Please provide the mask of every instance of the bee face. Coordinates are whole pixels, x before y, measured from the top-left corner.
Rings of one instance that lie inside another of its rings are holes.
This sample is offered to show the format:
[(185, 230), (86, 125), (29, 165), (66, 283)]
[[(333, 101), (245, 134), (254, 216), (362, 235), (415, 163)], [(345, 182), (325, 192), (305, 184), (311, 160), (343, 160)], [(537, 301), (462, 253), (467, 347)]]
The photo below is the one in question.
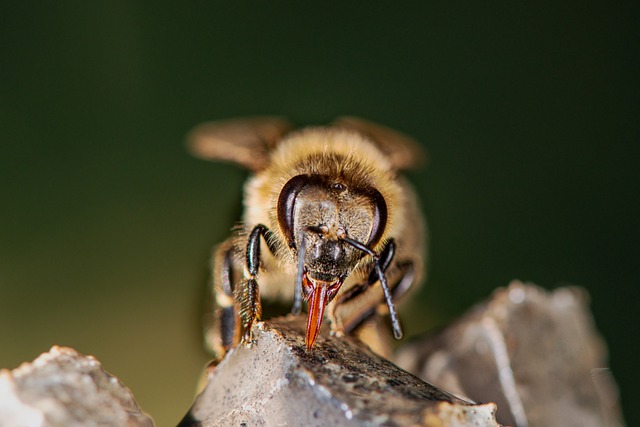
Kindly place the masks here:
[(378, 191), (371, 187), (346, 184), (328, 175), (298, 175), (293, 178), (283, 187), (278, 202), (278, 221), (283, 233), (287, 238), (289, 248), (298, 259), (299, 269), (298, 274), (301, 278), (303, 294), (309, 305), (307, 333), (307, 342), (313, 344), (321, 323), (326, 305), (335, 297), (346, 277), (351, 273), (365, 253), (347, 242), (347, 240), (359, 242), (366, 246), (374, 245), (380, 238), (386, 226), (387, 209), (384, 199)]
[(293, 237), (289, 248), (296, 250), (306, 243), (306, 249), (304, 261), (305, 268), (313, 279), (328, 281), (334, 281), (349, 274), (364, 254), (343, 242), (342, 237), (348, 237), (360, 241), (368, 241), (374, 226), (373, 219), (374, 209), (369, 198), (349, 191), (344, 184), (323, 185), (316, 182), (311, 177), (301, 178), (308, 183), (301, 188), (293, 201), (291, 219), (292, 223), (287, 221), (287, 212), (283, 212), (284, 217), (282, 222)]

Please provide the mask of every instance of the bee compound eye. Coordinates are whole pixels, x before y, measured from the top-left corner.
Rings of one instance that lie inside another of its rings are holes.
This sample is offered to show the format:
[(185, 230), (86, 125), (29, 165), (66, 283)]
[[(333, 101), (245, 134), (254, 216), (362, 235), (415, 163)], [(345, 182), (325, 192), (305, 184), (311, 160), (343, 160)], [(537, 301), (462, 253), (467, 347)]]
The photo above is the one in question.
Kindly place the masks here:
[(294, 226), (294, 214), (296, 199), (302, 190), (309, 182), (309, 176), (305, 175), (297, 175), (290, 179), (282, 188), (278, 197), (278, 206), (277, 210), (278, 214), (278, 223), (284, 234), (290, 247), (295, 247), (295, 242), (293, 234)]
[(367, 192), (373, 206), (373, 221), (370, 235), (366, 246), (371, 247), (378, 243), (384, 233), (387, 223), (388, 214), (387, 207), (385, 200), (381, 193), (377, 190), (372, 188)]

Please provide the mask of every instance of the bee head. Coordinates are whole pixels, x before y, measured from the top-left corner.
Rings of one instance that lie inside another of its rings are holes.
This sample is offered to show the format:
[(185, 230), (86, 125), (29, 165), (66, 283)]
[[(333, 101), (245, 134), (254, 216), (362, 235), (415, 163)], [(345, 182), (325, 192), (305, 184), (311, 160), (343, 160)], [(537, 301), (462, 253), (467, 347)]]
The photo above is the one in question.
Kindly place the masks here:
[[(383, 196), (375, 188), (353, 186), (337, 178), (323, 175), (298, 175), (289, 180), (280, 193), (277, 212), (279, 225), (287, 240), (289, 248), (298, 260), (298, 273), (296, 287), (296, 298), (301, 292), (309, 307), (306, 342), (309, 349), (315, 341), (322, 322), (325, 307), (336, 295), (346, 277), (351, 273), (365, 253), (347, 241), (366, 242), (361, 244), (370, 249), (380, 240), (385, 228), (387, 219), (387, 208)], [(294, 301), (294, 313), (297, 305)]]

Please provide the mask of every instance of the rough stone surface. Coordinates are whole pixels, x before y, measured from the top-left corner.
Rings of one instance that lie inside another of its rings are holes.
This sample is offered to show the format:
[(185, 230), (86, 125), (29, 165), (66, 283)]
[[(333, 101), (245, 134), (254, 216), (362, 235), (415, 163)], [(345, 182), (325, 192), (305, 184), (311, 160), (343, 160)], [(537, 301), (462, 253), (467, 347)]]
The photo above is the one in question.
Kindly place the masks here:
[(489, 301), (478, 306), (438, 334), (426, 337), (403, 348), (396, 357), (396, 363), (424, 380), (479, 401), (494, 401), (498, 406), (497, 418), (499, 422), (520, 427), (535, 426), (617, 427), (623, 425), (616, 385), (607, 367), (607, 354), (605, 344), (596, 332), (588, 308), (587, 293), (578, 288), (561, 288), (551, 292), (515, 281), (507, 288), (497, 290)]
[(54, 346), (49, 352), (43, 354), (30, 363), (25, 363), (13, 370), (0, 370), (0, 427), (84, 427), (97, 426), (148, 427), (153, 426), (152, 419), (142, 412), (129, 391), (120, 381), (103, 370), (99, 362), (94, 357), (82, 355), (70, 348)]
[(286, 425), (325, 426), (497, 426), (494, 416), (495, 408), (493, 404), (478, 405), (456, 397), (420, 380), (347, 338), (331, 338), (324, 327), (314, 347), (307, 352), (304, 342), (304, 319), (288, 317), (257, 324), (254, 328), (254, 342), (253, 346), (242, 345), (231, 351), (218, 366), (209, 368), (208, 383), (180, 426), (281, 426)]

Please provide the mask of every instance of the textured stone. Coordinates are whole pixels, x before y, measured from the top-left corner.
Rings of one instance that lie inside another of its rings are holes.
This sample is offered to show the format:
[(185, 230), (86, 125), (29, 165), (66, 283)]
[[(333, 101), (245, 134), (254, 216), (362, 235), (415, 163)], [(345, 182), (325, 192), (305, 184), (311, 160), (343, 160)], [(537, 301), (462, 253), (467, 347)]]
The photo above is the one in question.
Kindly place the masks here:
[(497, 290), (488, 302), (478, 305), (467, 314), (436, 335), (428, 336), (402, 348), (395, 360), (399, 365), (423, 379), (453, 392), (462, 394), (478, 401), (495, 402), (498, 408), (497, 417), (499, 422), (520, 427), (550, 426), (611, 427), (623, 425), (616, 385), (607, 367), (607, 352), (604, 342), (596, 332), (588, 308), (588, 296), (581, 288), (561, 288), (549, 293), (535, 286), (512, 282), (508, 288)]
[(180, 426), (252, 426), (256, 425), (275, 426), (289, 425), (322, 426), (498, 426), (494, 418), (495, 404), (478, 405), (445, 392), (417, 378), (371, 352), (348, 338), (330, 337), (325, 326), (312, 350), (306, 350), (304, 339), (305, 319), (288, 317), (258, 323), (254, 328), (254, 342), (253, 346), (241, 345), (230, 352), (218, 366), (209, 368), (208, 383)]
[(95, 426), (148, 427), (153, 426), (152, 419), (142, 412), (130, 392), (120, 381), (103, 370), (99, 362), (94, 357), (82, 355), (70, 348), (54, 346), (49, 352), (43, 354), (30, 363), (25, 363), (13, 370), (0, 370), (0, 427), (86, 427)]

